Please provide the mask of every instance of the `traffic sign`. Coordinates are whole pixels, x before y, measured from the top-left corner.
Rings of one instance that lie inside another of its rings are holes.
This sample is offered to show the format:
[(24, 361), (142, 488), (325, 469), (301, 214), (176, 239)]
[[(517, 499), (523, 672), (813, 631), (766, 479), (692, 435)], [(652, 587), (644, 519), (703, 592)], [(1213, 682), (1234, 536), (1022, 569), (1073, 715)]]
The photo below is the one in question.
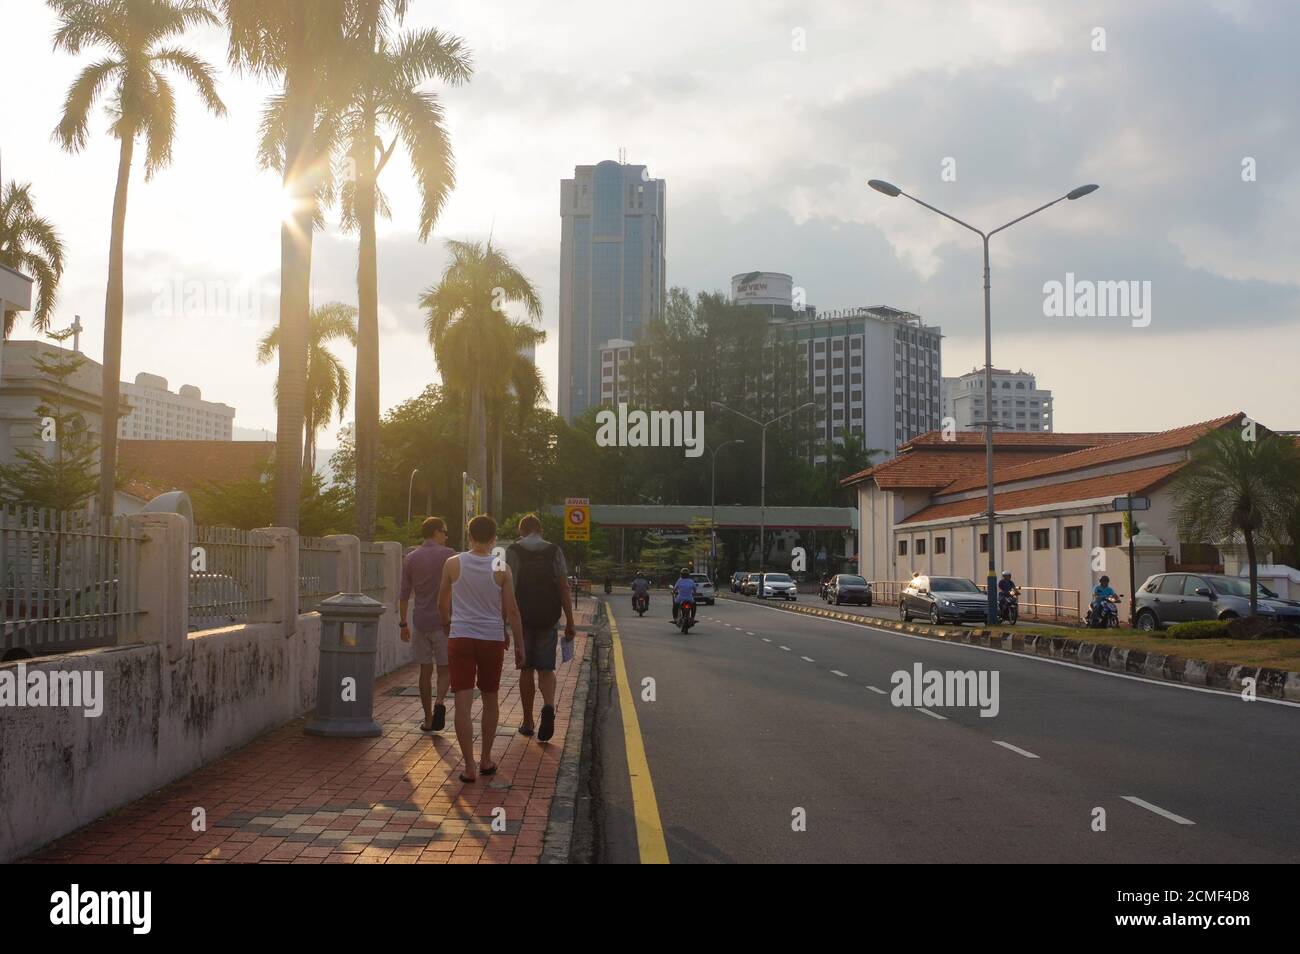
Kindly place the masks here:
[(574, 542), (590, 542), (590, 507), (588, 498), (567, 498), (565, 504), (565, 541)]
[(1124, 496), (1114, 498), (1112, 505), (1114, 511), (1141, 511), (1148, 510), (1150, 502), (1148, 497), (1142, 496)]

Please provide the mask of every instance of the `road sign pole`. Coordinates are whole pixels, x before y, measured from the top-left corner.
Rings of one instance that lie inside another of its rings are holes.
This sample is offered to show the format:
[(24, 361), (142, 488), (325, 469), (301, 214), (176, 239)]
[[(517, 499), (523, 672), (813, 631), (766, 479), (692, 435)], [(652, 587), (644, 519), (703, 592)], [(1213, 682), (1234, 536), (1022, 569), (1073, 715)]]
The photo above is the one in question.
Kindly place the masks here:
[(1131, 493), (1127, 495), (1129, 508), (1128, 512), (1129, 534), (1128, 546), (1129, 556), (1130, 598), (1130, 627), (1134, 626), (1136, 621), (1135, 616), (1135, 598), (1136, 584), (1135, 551), (1134, 537), (1137, 531), (1137, 525), (1132, 507), (1133, 498)]

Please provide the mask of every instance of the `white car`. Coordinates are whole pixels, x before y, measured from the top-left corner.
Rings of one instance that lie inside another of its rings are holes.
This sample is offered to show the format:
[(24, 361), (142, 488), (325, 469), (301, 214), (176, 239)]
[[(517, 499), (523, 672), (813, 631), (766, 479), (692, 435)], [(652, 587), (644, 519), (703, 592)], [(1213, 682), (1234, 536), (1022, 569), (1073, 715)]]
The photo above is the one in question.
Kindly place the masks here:
[(715, 590), (714, 585), (710, 578), (705, 574), (692, 574), (692, 579), (695, 581), (697, 602), (709, 605), (715, 605)]
[(782, 598), (792, 601), (797, 599), (795, 582), (788, 574), (780, 573), (766, 573), (762, 575), (760, 598)]

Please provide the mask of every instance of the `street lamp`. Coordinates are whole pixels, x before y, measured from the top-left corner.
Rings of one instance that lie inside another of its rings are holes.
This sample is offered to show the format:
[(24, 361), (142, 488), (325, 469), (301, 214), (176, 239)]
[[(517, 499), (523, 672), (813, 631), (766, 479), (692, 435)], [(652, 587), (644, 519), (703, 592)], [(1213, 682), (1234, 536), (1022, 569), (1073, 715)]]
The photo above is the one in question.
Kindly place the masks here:
[(413, 468), (408, 483), (408, 510), (406, 523), (408, 527), (411, 521), (413, 482), (414, 478), (418, 472), (418, 468)]
[(760, 555), (760, 571), (764, 568), (766, 552), (764, 548), (765, 528), (765, 470), (766, 448), (766, 429), (771, 425), (789, 416), (806, 409), (816, 407), (815, 402), (808, 402), (792, 410), (786, 412), (764, 423), (716, 401), (710, 403), (718, 409), (729, 411), (761, 428), (762, 439), (761, 444), (760, 505), (760, 537), (759, 541)]
[(986, 361), (985, 366), (985, 421), (981, 422), (985, 428), (986, 440), (986, 510), (988, 543), (987, 596), (987, 623), (995, 626), (998, 622), (998, 610), (996, 590), (996, 522), (994, 505), (993, 454), (993, 432), (995, 425), (992, 404), (991, 318), (989, 240), (993, 235), (1063, 200), (1075, 200), (1096, 191), (1100, 186), (1093, 184), (1083, 185), (986, 233), (955, 217), (905, 192), (887, 181), (872, 179), (867, 184), (874, 190), (892, 198), (901, 195), (975, 233), (981, 237), (983, 244), (984, 267), (983, 274)]
[(716, 578), (716, 462), (717, 453), (727, 446), (734, 444), (744, 444), (744, 439), (732, 439), (710, 449), (706, 443), (705, 448), (711, 453), (711, 516), (710, 520), (711, 532), (710, 573)]

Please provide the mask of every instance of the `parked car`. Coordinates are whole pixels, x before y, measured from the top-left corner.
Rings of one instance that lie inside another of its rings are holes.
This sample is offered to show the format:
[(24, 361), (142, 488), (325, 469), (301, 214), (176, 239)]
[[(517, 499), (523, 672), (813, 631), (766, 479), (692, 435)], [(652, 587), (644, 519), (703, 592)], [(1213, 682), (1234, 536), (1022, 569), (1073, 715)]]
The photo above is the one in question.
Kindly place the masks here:
[(967, 578), (918, 576), (912, 578), (900, 593), (900, 618), (905, 622), (909, 622), (913, 616), (928, 618), (931, 623), (937, 625), (943, 622), (985, 622), (987, 615), (987, 595), (973, 582)]
[(843, 603), (849, 603), (868, 606), (872, 606), (872, 591), (869, 583), (863, 577), (849, 574), (840, 574), (832, 577), (825, 587), (824, 600), (837, 606)]
[[(761, 574), (761, 590), (758, 594), (760, 598), (782, 598), (792, 601), (797, 598), (795, 582), (787, 573), (767, 573)], [(756, 586), (760, 585), (757, 580)]]
[(730, 590), (734, 593), (740, 593), (742, 585), (748, 575), (747, 571), (737, 571), (732, 574), (730, 582)]
[(716, 601), (716, 596), (713, 582), (707, 574), (697, 573), (691, 575), (696, 584), (696, 602), (700, 604), (714, 605)]
[[(1227, 620), (1250, 615), (1249, 582), (1246, 578), (1212, 574), (1167, 573), (1150, 576), (1137, 591), (1135, 603), (1135, 625), (1141, 630), (1152, 631), (1171, 624), (1202, 620)], [(1260, 583), (1257, 594), (1257, 613), (1260, 617), (1293, 626), (1300, 626), (1300, 602), (1283, 598)]]

